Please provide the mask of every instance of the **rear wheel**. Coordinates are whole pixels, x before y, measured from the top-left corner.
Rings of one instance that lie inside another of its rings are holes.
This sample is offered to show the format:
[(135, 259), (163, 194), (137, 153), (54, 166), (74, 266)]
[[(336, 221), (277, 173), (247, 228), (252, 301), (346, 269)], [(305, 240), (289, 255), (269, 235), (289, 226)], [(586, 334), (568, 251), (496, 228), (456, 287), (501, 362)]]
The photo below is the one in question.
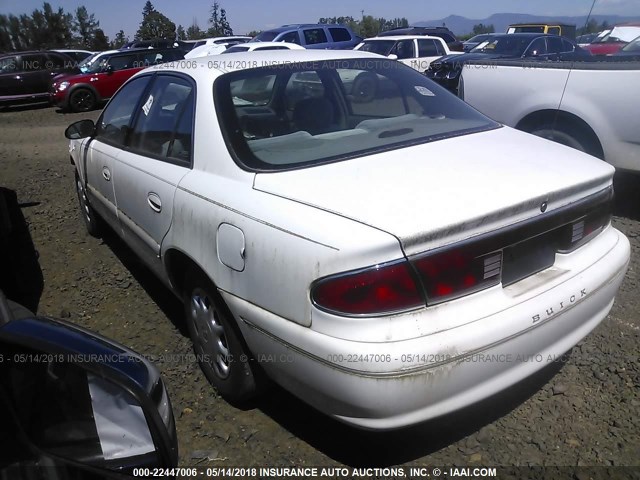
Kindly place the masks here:
[(604, 159), (602, 148), (594, 134), (586, 128), (575, 122), (570, 121), (561, 117), (558, 121), (552, 122), (540, 123), (537, 125), (528, 124), (519, 128), (530, 133), (579, 150), (602, 159)]
[(75, 180), (76, 190), (80, 208), (80, 212), (88, 233), (92, 236), (99, 237), (102, 232), (102, 220), (89, 203), (84, 186), (79, 176), (76, 171)]
[(198, 361), (205, 375), (221, 396), (231, 403), (243, 403), (255, 397), (259, 392), (264, 381), (257, 366), (253, 361), (231, 313), (213, 284), (203, 273), (197, 270), (193, 270), (187, 274), (186, 296), (184, 301), (186, 321)]
[(353, 83), (352, 94), (355, 101), (363, 103), (372, 101), (376, 97), (378, 86), (378, 82), (377, 78), (373, 73), (363, 72), (356, 77)]
[(92, 110), (96, 107), (97, 101), (95, 94), (90, 90), (86, 88), (78, 88), (71, 93), (69, 99), (69, 108), (74, 112), (84, 112)]

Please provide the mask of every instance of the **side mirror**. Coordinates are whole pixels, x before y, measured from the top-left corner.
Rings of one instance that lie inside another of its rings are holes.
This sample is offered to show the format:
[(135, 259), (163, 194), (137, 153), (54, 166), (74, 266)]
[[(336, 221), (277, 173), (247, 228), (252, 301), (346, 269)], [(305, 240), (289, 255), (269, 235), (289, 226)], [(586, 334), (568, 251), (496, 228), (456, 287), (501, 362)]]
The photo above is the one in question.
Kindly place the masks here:
[(68, 126), (65, 130), (65, 137), (71, 140), (80, 139), (92, 136), (95, 131), (95, 125), (93, 121), (89, 119), (85, 119), (76, 122)]
[[(0, 317), (0, 404), (7, 408), (0, 410), (18, 425), (16, 442), (22, 443), (19, 449), (33, 455), (34, 465), (49, 465), (90, 470), (103, 469), (131, 474), (135, 468), (169, 468), (177, 465), (178, 454), (174, 419), (169, 399), (158, 370), (145, 358), (112, 341), (66, 322), (32, 316), (17, 321)], [(0, 315), (11, 308), (0, 308)]]
[(395, 54), (390, 54), (386, 57), (392, 60), (397, 60), (398, 58), (399, 57)]
[(111, 75), (115, 71), (113, 66), (111, 65), (106, 65), (108, 66), (104, 67), (103, 72), (108, 74)]

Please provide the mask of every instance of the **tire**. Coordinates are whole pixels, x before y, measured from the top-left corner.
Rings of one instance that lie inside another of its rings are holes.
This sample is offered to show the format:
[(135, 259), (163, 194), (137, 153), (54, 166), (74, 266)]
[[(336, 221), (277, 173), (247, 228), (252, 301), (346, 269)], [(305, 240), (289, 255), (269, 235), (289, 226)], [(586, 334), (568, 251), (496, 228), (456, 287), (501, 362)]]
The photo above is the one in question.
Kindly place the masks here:
[(77, 172), (75, 174), (75, 185), (80, 208), (80, 212), (87, 231), (92, 237), (100, 237), (103, 229), (102, 219), (100, 217), (91, 206), (86, 195), (86, 192)]
[(364, 103), (372, 101), (376, 97), (378, 88), (378, 81), (375, 75), (370, 73), (361, 73), (354, 80), (352, 88), (352, 93), (354, 100), (359, 103)]
[(561, 126), (549, 123), (544, 125), (533, 127), (527, 131), (532, 134), (573, 148), (588, 153), (593, 154), (594, 149), (589, 140), (578, 128), (571, 128), (571, 125)]
[(187, 274), (184, 304), (186, 321), (196, 356), (203, 372), (209, 381), (224, 399), (233, 404), (243, 404), (259, 395), (265, 380), (264, 375), (251, 356), (232, 314), (212, 282), (200, 270), (193, 270)]
[(95, 94), (90, 90), (86, 88), (79, 88), (71, 92), (69, 99), (69, 107), (72, 112), (86, 112), (92, 110), (96, 107), (97, 101)]

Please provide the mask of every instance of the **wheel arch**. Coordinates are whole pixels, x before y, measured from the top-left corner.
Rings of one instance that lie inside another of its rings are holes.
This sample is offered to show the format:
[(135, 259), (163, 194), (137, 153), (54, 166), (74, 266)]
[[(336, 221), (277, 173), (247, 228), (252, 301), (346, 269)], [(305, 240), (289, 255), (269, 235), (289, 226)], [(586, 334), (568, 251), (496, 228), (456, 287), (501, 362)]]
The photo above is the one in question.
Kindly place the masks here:
[(531, 132), (535, 127), (550, 123), (555, 125), (559, 122), (576, 130), (583, 134), (589, 143), (589, 149), (588, 153), (605, 161), (604, 151), (601, 143), (597, 135), (590, 125), (581, 118), (574, 114), (563, 110), (545, 109), (529, 113), (516, 124), (515, 128), (527, 132)]
[(78, 83), (73, 85), (69, 88), (67, 98), (67, 103), (70, 97), (76, 90), (81, 89), (85, 89), (90, 90), (94, 94), (96, 98), (96, 102), (100, 102), (104, 101), (104, 100), (98, 91), (93, 85), (86, 83)]

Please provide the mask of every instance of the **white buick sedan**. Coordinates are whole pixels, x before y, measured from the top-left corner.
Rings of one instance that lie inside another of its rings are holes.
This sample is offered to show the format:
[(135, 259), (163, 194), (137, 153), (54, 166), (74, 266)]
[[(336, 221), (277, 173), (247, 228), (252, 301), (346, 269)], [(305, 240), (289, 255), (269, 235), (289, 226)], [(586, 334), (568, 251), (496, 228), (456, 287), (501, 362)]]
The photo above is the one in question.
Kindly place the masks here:
[[(257, 52), (161, 65), (142, 71), (125, 84), (106, 107), (96, 125), (85, 119), (66, 129), (82, 215), (90, 233), (97, 235), (107, 223), (185, 303), (186, 320), (202, 369), (221, 395), (234, 403), (254, 396), (267, 376), (319, 410), (349, 424), (368, 429), (392, 429), (420, 422), (471, 405), (529, 376), (568, 351), (607, 316), (631, 255), (627, 238), (610, 225), (613, 167), (586, 154), (495, 123), (409, 67), (367, 52), (314, 50)], [(358, 79), (375, 79), (376, 91), (360, 92)]]

